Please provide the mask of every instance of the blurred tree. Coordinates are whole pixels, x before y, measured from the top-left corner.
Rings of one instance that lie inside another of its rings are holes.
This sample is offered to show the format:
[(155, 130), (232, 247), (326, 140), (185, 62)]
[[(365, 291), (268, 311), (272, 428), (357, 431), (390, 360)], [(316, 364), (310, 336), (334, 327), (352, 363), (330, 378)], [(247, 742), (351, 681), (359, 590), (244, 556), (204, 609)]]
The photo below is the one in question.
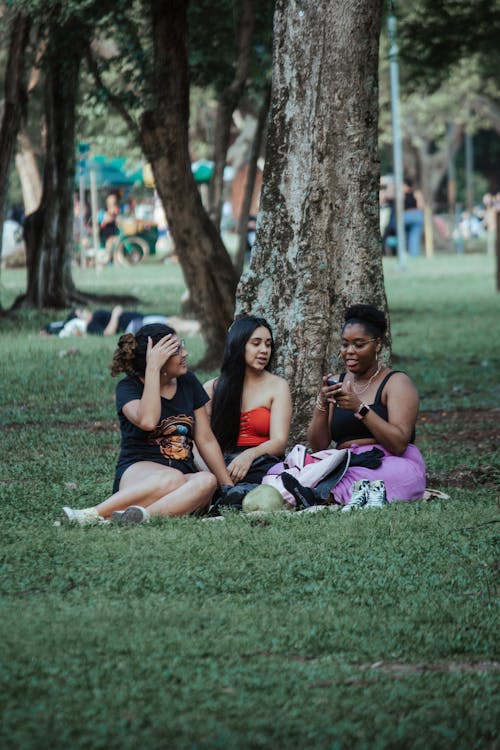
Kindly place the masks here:
[(267, 119), (269, 110), (271, 93), (271, 84), (269, 83), (266, 90), (264, 99), (261, 105), (253, 140), (252, 140), (248, 157), (248, 163), (247, 178), (245, 186), (245, 192), (238, 222), (238, 230), (239, 244), (234, 263), (239, 277), (243, 271), (245, 258), (249, 251), (248, 232), (249, 219), (256, 180), (258, 164), (258, 160), (263, 147)]
[(27, 81), (25, 61), (31, 23), (29, 18), (21, 12), (12, 12), (9, 16), (4, 8), (4, 22), (9, 34), (9, 39), (4, 86), (5, 90), (2, 117), (0, 123), (0, 260), (2, 252), (2, 233), (10, 168), (15, 150), (16, 141), (23, 119), (26, 115), (27, 91)]
[(379, 234), (377, 125), (378, 121), (378, 55), (382, 0), (355, 0), (339, 6), (326, 0), (306, 4), (298, 0), (277, 0), (274, 33), (273, 82), (264, 183), (257, 239), (247, 273), (243, 276), (238, 290), (237, 309), (267, 316), (279, 341), (278, 368), (291, 384), (294, 401), (292, 440), (302, 439), (322, 376), (336, 365), (341, 323), (346, 306), (354, 302), (369, 302), (385, 309), (386, 305)]
[(88, 298), (78, 293), (73, 283), (71, 271), (71, 247), (73, 223), (74, 162), (75, 148), (75, 116), (80, 64), (91, 36), (91, 27), (83, 17), (72, 15), (71, 8), (57, 3), (33, 4), (33, 15), (39, 19), (39, 32), (44, 41), (42, 64), (44, 72), (44, 114), (46, 135), (43, 174), (42, 198), (39, 207), (26, 217), (24, 228), (28, 273), (26, 294), (16, 300), (15, 305), (62, 308), (76, 302), (86, 302)]
[[(118, 2), (103, 23), (88, 56), (88, 63), (96, 82), (95, 96), (115, 106), (134, 133), (153, 169), (156, 187), (163, 202), (194, 310), (200, 321), (207, 345), (205, 365), (216, 366), (220, 361), (227, 329), (233, 317), (235, 291), (238, 278), (216, 226), (211, 222), (202, 204), (198, 189), (192, 177), (189, 144), (189, 109), (190, 71), (197, 84), (210, 82), (228, 96), (223, 116), (219, 121), (221, 167), (217, 174), (222, 175), (228, 141), (228, 129), (233, 109), (239, 98), (248, 73), (248, 61), (236, 64), (231, 45), (225, 49), (216, 33), (219, 24), (225, 29), (233, 27), (223, 15), (240, 4), (225, 2), (209, 11), (207, 4), (193, 5), (192, 16), (188, 17), (188, 2), (181, 0), (165, 3), (154, 0), (144, 0), (131, 6)], [(254, 4), (247, 2), (239, 49), (240, 57), (249, 55), (248, 41)], [(189, 39), (192, 45), (192, 65), (189, 65)], [(242, 68), (234, 77), (230, 65)], [(196, 37), (196, 29), (203, 29), (205, 36)], [(191, 33), (187, 20), (194, 18)], [(206, 27), (209, 31), (212, 47), (208, 43)], [(236, 90), (229, 98), (227, 90)]]
[(216, 226), (220, 225), (223, 198), (223, 176), (228, 148), (231, 140), (232, 118), (236, 107), (241, 105), (244, 97), (247, 107), (251, 99), (257, 104), (257, 111), (265, 98), (262, 94), (271, 69), (272, 23), (274, 0), (260, 0), (258, 7), (254, 0), (226, 0), (218, 4), (216, 14), (212, 3), (208, 0), (202, 0), (190, 6), (189, 14), (190, 66), (193, 80), (199, 85), (213, 89), (217, 103), (213, 141), (214, 174), (209, 186), (209, 213)]
[[(33, 28), (31, 52), (34, 64), (31, 79), (40, 77), (43, 94), (43, 114), (37, 123), (43, 144), (43, 169), (42, 194), (37, 208), (26, 216), (24, 227), (27, 262), (27, 292), (15, 300), (13, 307), (27, 306), (63, 308), (76, 303), (85, 303), (97, 297), (77, 291), (71, 275), (75, 154), (75, 117), (81, 61), (90, 42), (96, 17), (105, 12), (105, 3), (91, 0), (87, 2), (43, 0), (13, 0), (10, 4), (13, 12), (25, 14)], [(28, 129), (20, 133), (20, 151), (25, 151), (30, 139)], [(23, 65), (18, 60), (18, 70), (6, 73), (6, 85), (12, 85), (12, 77), (23, 72)], [(123, 301), (131, 298), (119, 297)]]
[[(443, 189), (451, 158), (460, 157), (465, 133), (473, 134), (491, 127), (499, 133), (500, 93), (498, 36), (500, 31), (500, 1), (468, 3), (461, 0), (441, 0), (437, 2), (409, 0), (392, 4), (398, 17), (397, 39), (400, 55), (401, 97), (401, 127), (403, 139), (405, 170), (417, 181), (423, 192), (428, 213), (426, 224), (426, 239), (432, 232), (430, 213)], [(383, 32), (381, 45), (380, 106), (380, 143), (382, 157), (385, 147), (392, 143), (387, 41)], [(491, 165), (478, 160), (476, 164), (496, 184)]]
[(200, 195), (192, 174), (188, 134), (189, 110), (189, 98), (187, 34), (187, 2), (164, 3), (160, 0), (151, 0), (150, 6), (153, 40), (153, 64), (154, 104), (142, 114), (140, 125), (140, 135), (144, 152), (152, 165), (156, 186), (164, 206), (195, 311), (200, 321), (207, 347), (203, 365), (214, 367), (220, 362), (227, 330), (232, 320), (237, 277), (230, 258), (223, 244), (218, 231), (202, 205)]
[[(223, 178), (227, 152), (230, 142), (232, 115), (242, 96), (249, 72), (253, 36), (255, 21), (255, 0), (241, 0), (238, 14), (237, 51), (234, 57), (234, 64), (231, 79), (223, 84), (218, 92), (218, 101), (215, 125), (213, 158), (215, 167), (213, 175), (209, 185), (209, 214), (216, 227), (220, 227), (222, 213), (223, 191)], [(225, 18), (231, 18), (232, 13), (225, 14)], [(199, 11), (199, 3), (195, 8)], [(210, 65), (206, 68), (210, 72)]]

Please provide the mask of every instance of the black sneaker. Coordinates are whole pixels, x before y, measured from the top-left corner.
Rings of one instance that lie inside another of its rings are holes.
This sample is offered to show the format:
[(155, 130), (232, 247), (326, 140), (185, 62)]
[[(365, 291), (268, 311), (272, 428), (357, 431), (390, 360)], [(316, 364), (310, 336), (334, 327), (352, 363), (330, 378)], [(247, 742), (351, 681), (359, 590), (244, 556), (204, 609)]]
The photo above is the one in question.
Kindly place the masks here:
[(297, 509), (302, 508), (308, 508), (315, 505), (323, 504), (323, 501), (319, 495), (313, 489), (304, 486), (292, 475), (284, 471), (281, 475), (281, 479), (284, 486), (287, 491), (290, 492), (296, 501), (296, 505)]
[(131, 506), (123, 511), (117, 511), (113, 512), (110, 519), (112, 523), (118, 523), (121, 525), (129, 525), (138, 524), (149, 521), (150, 517), (147, 509), (141, 506)]

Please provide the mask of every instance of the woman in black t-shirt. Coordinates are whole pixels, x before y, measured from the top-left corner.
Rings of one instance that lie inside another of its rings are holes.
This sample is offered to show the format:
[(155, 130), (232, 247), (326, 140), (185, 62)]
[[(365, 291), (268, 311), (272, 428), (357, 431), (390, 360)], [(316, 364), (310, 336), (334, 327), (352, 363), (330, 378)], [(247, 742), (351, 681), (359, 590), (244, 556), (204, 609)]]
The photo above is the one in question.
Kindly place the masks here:
[[(119, 382), (116, 389), (116, 405), (121, 429), (121, 447), (116, 468), (113, 495), (95, 507), (79, 510), (67, 507), (63, 509), (65, 519), (82, 524), (108, 519), (122, 523), (138, 523), (154, 515), (185, 515), (207, 506), (218, 484), (232, 485), (219, 445), (212, 432), (205, 408), (208, 397), (199, 381), (186, 365), (187, 352), (173, 329), (163, 324), (153, 324), (142, 327), (135, 336), (131, 333), (120, 336), (111, 367), (112, 374), (126, 373), (126, 377)], [(197, 471), (193, 459), (193, 440), (210, 471)]]

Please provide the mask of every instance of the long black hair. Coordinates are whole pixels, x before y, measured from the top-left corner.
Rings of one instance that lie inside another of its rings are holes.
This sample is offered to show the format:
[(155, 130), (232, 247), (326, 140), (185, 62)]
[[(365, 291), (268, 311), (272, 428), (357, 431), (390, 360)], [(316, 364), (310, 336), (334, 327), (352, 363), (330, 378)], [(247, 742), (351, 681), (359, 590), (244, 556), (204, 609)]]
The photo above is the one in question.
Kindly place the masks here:
[(265, 319), (250, 315), (239, 317), (232, 325), (227, 336), (220, 376), (216, 381), (212, 401), (211, 426), (223, 452), (230, 452), (235, 448), (240, 428), (240, 418), (243, 388), (246, 367), (245, 356), (245, 347), (255, 330), (260, 327), (265, 327), (271, 334), (271, 356), (265, 369), (270, 370), (274, 353), (274, 341), (271, 327)]

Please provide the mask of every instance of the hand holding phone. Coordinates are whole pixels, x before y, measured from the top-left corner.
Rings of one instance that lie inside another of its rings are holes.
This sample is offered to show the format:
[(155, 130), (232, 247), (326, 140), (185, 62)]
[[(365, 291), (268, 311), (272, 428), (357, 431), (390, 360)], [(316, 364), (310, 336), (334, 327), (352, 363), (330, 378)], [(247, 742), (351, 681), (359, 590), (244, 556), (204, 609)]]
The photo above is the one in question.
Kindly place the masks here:
[(339, 381), (337, 380), (331, 376), (329, 376), (326, 381), (327, 386), (331, 386), (339, 384)]

